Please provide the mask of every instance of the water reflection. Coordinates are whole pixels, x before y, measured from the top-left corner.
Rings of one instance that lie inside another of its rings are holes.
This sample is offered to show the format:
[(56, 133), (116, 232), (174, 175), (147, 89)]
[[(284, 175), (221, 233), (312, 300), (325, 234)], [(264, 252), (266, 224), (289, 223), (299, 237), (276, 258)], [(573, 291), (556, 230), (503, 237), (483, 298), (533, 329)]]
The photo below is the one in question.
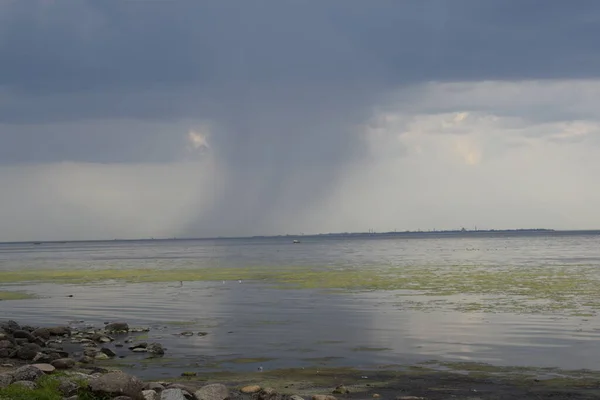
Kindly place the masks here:
[[(317, 290), (279, 290), (256, 283), (233, 280), (225, 282), (199, 282), (136, 284), (113, 282), (86, 286), (44, 284), (18, 286), (22, 289), (41, 295), (43, 299), (0, 302), (0, 316), (34, 324), (61, 324), (75, 319), (100, 326), (106, 321), (124, 320), (131, 324), (152, 327), (147, 340), (159, 340), (167, 346), (171, 367), (223, 368), (233, 370), (255, 370), (260, 364), (263, 368), (296, 367), (318, 364), (366, 367), (388, 364), (408, 364), (431, 360), (487, 362), (500, 365), (534, 366), (600, 370), (600, 348), (594, 345), (600, 330), (599, 317), (564, 317), (502, 313), (466, 313), (441, 309), (417, 310), (404, 308), (394, 292), (347, 293), (335, 294)], [(360, 268), (381, 265), (474, 265), (498, 268), (509, 265), (518, 267), (579, 264), (597, 265), (600, 259), (597, 253), (598, 235), (572, 237), (529, 237), (413, 239), (306, 240), (300, 245), (291, 244), (287, 239), (269, 239), (165, 242), (62, 244), (36, 246), (22, 245), (0, 245), (0, 270), (24, 268), (179, 268), (189, 266), (219, 266), (224, 268), (239, 266), (320, 266)], [(184, 331), (207, 332), (206, 336), (183, 337), (175, 335)], [(464, 297), (444, 297), (446, 301), (475, 301), (479, 299)], [(431, 301), (431, 297), (411, 296), (410, 301)], [(146, 374), (156, 374), (160, 368), (150, 366)]]

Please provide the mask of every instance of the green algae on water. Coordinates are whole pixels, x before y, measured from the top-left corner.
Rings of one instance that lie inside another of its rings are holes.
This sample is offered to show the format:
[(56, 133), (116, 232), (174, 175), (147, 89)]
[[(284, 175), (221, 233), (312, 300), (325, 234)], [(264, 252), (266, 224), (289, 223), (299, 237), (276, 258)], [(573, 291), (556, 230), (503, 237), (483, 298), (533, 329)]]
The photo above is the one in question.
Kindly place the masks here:
[[(331, 293), (343, 294), (374, 291), (394, 291), (400, 300), (399, 307), (425, 311), (448, 308), (463, 312), (492, 312), (535, 313), (578, 315), (595, 315), (600, 308), (600, 293), (596, 289), (600, 283), (600, 274), (595, 266), (589, 265), (551, 265), (520, 267), (440, 266), (431, 265), (420, 266), (370, 266), (342, 268), (285, 266), (281, 267), (195, 267), (171, 269), (134, 268), (66, 269), (11, 270), (2, 273), (3, 282), (9, 283), (26, 282), (46, 282), (82, 284), (115, 281), (127, 283), (141, 283), (191, 281), (224, 282), (225, 286), (237, 284), (239, 279), (249, 283), (259, 283), (280, 289), (302, 289), (325, 290)], [(406, 295), (431, 297), (431, 301), (407, 300)], [(479, 296), (474, 300), (448, 300), (453, 296)]]
[(0, 291), (0, 300), (15, 300), (32, 299), (37, 297), (33, 295), (28, 293), (12, 291)]

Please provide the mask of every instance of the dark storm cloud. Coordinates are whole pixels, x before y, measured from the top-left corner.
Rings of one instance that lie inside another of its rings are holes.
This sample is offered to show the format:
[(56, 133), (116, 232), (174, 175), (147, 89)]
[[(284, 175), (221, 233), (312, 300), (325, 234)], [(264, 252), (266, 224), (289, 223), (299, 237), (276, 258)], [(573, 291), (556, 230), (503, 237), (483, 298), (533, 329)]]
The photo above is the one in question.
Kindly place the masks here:
[[(600, 4), (596, 1), (505, 0), (401, 1), (396, 0), (288, 1), (72, 1), (31, 1), (0, 2), (0, 164), (66, 161), (99, 162), (155, 162), (180, 160), (187, 130), (208, 121), (212, 125), (211, 149), (226, 171), (227, 180), (222, 183), (223, 200), (212, 214), (214, 219), (231, 221), (233, 227), (244, 217), (253, 226), (280, 202), (280, 193), (308, 193), (314, 197), (331, 185), (340, 170), (361, 156), (363, 149), (358, 127), (367, 121), (374, 107), (391, 92), (427, 81), (467, 81), (597, 77), (600, 72), (600, 61), (595, 40), (600, 32)], [(254, 206), (240, 207), (240, 199), (256, 198)], [(308, 200), (299, 195), (296, 206)]]

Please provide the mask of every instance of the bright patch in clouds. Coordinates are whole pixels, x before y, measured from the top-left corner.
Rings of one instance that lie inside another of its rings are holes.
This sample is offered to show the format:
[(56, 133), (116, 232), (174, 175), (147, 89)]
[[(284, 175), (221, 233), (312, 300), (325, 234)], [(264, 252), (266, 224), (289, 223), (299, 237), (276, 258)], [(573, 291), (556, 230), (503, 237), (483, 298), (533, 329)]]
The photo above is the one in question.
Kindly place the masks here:
[(202, 131), (189, 130), (188, 135), (188, 140), (190, 145), (192, 149), (196, 150), (203, 149), (209, 149), (208, 138), (209, 134)]

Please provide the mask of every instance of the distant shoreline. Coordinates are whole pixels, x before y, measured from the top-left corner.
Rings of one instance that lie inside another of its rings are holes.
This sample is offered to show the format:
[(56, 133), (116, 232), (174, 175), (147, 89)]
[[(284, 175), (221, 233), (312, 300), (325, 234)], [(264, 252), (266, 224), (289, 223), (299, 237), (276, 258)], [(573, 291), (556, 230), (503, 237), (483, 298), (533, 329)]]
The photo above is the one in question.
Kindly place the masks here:
[(543, 235), (561, 236), (578, 235), (600, 235), (600, 229), (580, 230), (560, 230), (541, 228), (525, 229), (487, 229), (469, 230), (465, 229), (455, 230), (401, 231), (379, 232), (340, 232), (334, 233), (300, 234), (270, 235), (206, 237), (158, 238), (100, 239), (82, 240), (24, 241), (0, 242), (0, 245), (31, 245), (54, 244), (83, 243), (137, 242), (192, 241), (262, 239), (308, 239), (329, 238), (333, 239), (356, 238), (436, 238), (453, 236), (458, 237), (472, 237), (479, 236), (483, 237), (498, 236), (520, 236)]

